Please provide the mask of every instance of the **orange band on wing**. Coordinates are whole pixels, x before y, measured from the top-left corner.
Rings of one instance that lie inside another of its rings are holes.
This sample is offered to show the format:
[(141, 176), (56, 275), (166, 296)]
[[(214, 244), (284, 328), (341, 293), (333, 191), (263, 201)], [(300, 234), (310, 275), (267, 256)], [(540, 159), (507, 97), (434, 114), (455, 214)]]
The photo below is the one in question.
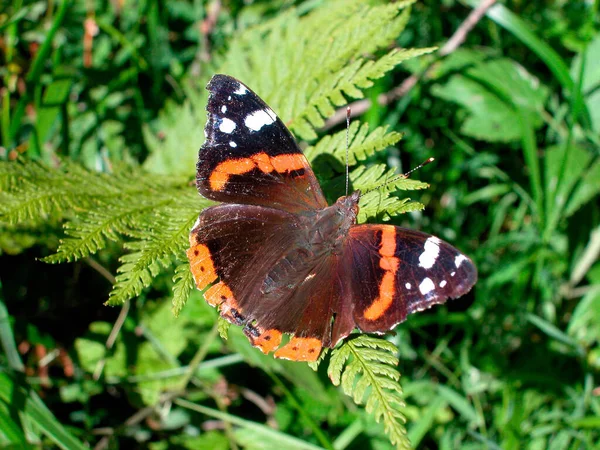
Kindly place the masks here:
[(217, 274), (215, 269), (210, 251), (206, 245), (202, 244), (198, 244), (187, 250), (187, 254), (194, 280), (198, 289), (203, 289), (217, 279)]
[(280, 173), (289, 172), (302, 169), (307, 167), (307, 160), (303, 154), (283, 154), (271, 158), (271, 162), (276, 171)]
[(255, 155), (251, 156), (251, 159), (255, 162), (256, 166), (260, 170), (265, 173), (269, 173), (276, 169), (272, 165), (271, 159), (266, 153), (262, 152)]
[(257, 169), (265, 173), (270, 173), (274, 171), (281, 173), (291, 172), (297, 170), (303, 169), (308, 167), (308, 162), (303, 154), (284, 154), (271, 157), (266, 152), (261, 152), (249, 157), (223, 161), (217, 165), (210, 175), (209, 179), (210, 189), (217, 191), (222, 191), (232, 175), (241, 175)]
[(249, 157), (220, 162), (211, 174), (209, 179), (210, 185), (212, 190), (220, 191), (225, 187), (231, 175), (238, 175), (246, 173), (254, 169), (256, 165)]
[(322, 348), (322, 343), (320, 339), (307, 337), (293, 337), (286, 345), (275, 352), (274, 356), (278, 358), (287, 359), (295, 361), (316, 361)]
[(395, 274), (390, 271), (386, 271), (381, 281), (379, 288), (379, 295), (364, 312), (364, 317), (368, 320), (375, 320), (381, 317), (390, 306), (392, 305), (395, 288)]
[(395, 257), (396, 241), (396, 232), (394, 226), (383, 226), (379, 254), (380, 257), (379, 266), (385, 271), (379, 286), (379, 295), (363, 313), (364, 317), (368, 320), (376, 320), (383, 316), (393, 303), (394, 296), (396, 289), (396, 274), (400, 262), (399, 258)]

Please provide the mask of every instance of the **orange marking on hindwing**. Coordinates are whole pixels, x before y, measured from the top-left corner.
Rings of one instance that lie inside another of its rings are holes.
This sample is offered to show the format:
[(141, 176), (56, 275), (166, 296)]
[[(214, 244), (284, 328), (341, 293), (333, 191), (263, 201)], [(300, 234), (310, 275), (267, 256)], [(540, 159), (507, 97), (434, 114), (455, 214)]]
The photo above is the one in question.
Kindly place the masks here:
[(230, 288), (225, 284), (221, 281), (222, 282), (217, 283), (207, 290), (204, 295), (206, 301), (212, 306), (218, 306), (227, 303), (231, 307), (236, 307), (237, 305), (236, 301)]
[(364, 312), (364, 317), (368, 320), (376, 320), (383, 316), (393, 303), (394, 296), (396, 289), (396, 275), (400, 262), (399, 258), (394, 256), (396, 247), (396, 232), (393, 226), (383, 226), (379, 252), (380, 258), (379, 267), (385, 271), (379, 286), (379, 295)]
[(275, 352), (274, 356), (278, 358), (287, 359), (295, 361), (316, 361), (322, 348), (322, 343), (320, 339), (308, 337), (293, 337), (286, 345)]
[(290, 172), (308, 167), (307, 161), (303, 154), (284, 154), (271, 157), (266, 152), (262, 152), (245, 158), (241, 158), (223, 161), (217, 165), (210, 175), (209, 180), (210, 188), (216, 191), (222, 191), (232, 175), (241, 175), (257, 169), (265, 173), (270, 173), (274, 171), (281, 173)]
[(252, 345), (259, 348), (263, 353), (267, 354), (271, 352), (279, 346), (281, 342), (282, 338), (282, 334), (280, 331), (273, 329), (268, 329), (270, 330), (261, 331), (259, 336), (255, 337), (249, 337), (250, 341)]
[(203, 289), (217, 279), (217, 274), (215, 269), (210, 251), (206, 245), (202, 244), (196, 244), (187, 250), (187, 254), (194, 280), (198, 289)]

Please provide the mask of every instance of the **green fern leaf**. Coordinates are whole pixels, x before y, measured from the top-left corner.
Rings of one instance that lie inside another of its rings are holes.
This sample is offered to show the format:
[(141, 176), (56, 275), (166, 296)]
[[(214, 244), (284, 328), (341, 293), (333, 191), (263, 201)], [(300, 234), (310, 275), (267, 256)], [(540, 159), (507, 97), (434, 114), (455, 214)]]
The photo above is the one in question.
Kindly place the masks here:
[(365, 404), (366, 411), (374, 416), (377, 422), (383, 421), (384, 430), (394, 445), (401, 449), (406, 449), (410, 448), (404, 425), (406, 420), (402, 412), (405, 405), (402, 399), (402, 390), (399, 383), (400, 373), (394, 368), (398, 365), (397, 349), (394, 345), (384, 339), (365, 335), (360, 335), (354, 338), (349, 339), (340, 346), (332, 351), (328, 371), (329, 377), (334, 385), (340, 386), (347, 395), (351, 396), (356, 404)]
[[(389, 132), (387, 126), (383, 127), (379, 127), (369, 132), (369, 124), (360, 124), (357, 120), (350, 125), (348, 130), (349, 148), (348, 146), (349, 165), (354, 165), (359, 161), (363, 161), (376, 152), (387, 148), (397, 143), (401, 139), (402, 135), (393, 131)], [(329, 154), (334, 156), (341, 162), (345, 162), (346, 144), (346, 131), (344, 130), (332, 135), (328, 135), (319, 140), (314, 146), (308, 147), (305, 151), (307, 158), (312, 161), (318, 156), (322, 154)], [(343, 164), (339, 167), (343, 168)]]
[(184, 263), (176, 267), (175, 274), (173, 278), (174, 284), (172, 289), (173, 293), (172, 306), (172, 312), (176, 318), (178, 317), (181, 311), (187, 302), (188, 299), (195, 286), (192, 274), (188, 263)]
[(127, 243), (125, 247), (135, 252), (123, 256), (120, 261), (124, 264), (118, 269), (119, 274), (116, 278), (116, 282), (109, 297), (108, 304), (118, 304), (138, 295), (142, 289), (150, 285), (153, 278), (165, 268), (170, 267), (173, 263), (174, 258), (185, 259), (184, 253), (188, 243), (188, 234), (197, 218), (197, 211), (170, 207), (154, 213), (153, 221), (151, 230), (147, 230), (140, 236), (141, 240)]
[(306, 15), (293, 8), (262, 25), (251, 29), (233, 39), (221, 64), (217, 64), (219, 72), (227, 73), (238, 77), (251, 87), (270, 105), (297, 136), (306, 139), (316, 139), (315, 128), (322, 126), (325, 118), (331, 115), (336, 107), (347, 103), (347, 98), (362, 98), (364, 89), (372, 85), (372, 80), (379, 78), (407, 59), (434, 51), (430, 49), (393, 50), (373, 61), (363, 55), (373, 55), (389, 46), (405, 28), (409, 17), (412, 0), (382, 5), (373, 5), (363, 0), (339, 0), (325, 3)]
[(317, 371), (320, 364), (325, 358), (328, 354), (329, 353), (329, 349), (327, 348), (323, 348), (317, 360), (312, 362), (308, 362), (308, 365), (312, 370)]

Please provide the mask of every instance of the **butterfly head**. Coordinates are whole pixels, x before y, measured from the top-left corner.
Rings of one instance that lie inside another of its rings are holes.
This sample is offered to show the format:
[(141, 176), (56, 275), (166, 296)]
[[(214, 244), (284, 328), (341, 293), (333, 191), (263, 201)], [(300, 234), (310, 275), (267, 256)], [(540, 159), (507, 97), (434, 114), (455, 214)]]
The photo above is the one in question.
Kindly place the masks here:
[(341, 234), (345, 236), (350, 227), (356, 223), (356, 219), (359, 209), (358, 203), (361, 195), (361, 193), (358, 189), (349, 195), (340, 197), (332, 207), (340, 218), (339, 221)]
[(354, 220), (358, 214), (359, 210), (358, 202), (359, 202), (361, 194), (360, 190), (356, 190), (351, 194), (347, 196), (343, 196), (338, 199), (335, 204), (337, 208), (340, 215), (352, 217)]

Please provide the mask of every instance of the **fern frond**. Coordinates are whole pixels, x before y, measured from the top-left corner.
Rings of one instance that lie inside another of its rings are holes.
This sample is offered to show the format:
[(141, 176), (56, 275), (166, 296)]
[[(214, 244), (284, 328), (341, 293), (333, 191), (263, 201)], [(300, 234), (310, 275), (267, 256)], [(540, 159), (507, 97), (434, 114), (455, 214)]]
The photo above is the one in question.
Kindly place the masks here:
[(172, 289), (173, 293), (172, 306), (172, 312), (176, 318), (178, 317), (181, 311), (187, 302), (188, 299), (195, 286), (192, 273), (187, 262), (176, 267), (173, 279), (174, 284)]
[(0, 182), (5, 188), (0, 194), (0, 216), (1, 220), (10, 224), (17, 224), (27, 222), (31, 224), (41, 224), (52, 218), (58, 218), (75, 209), (85, 209), (95, 206), (100, 199), (105, 197), (118, 194), (107, 176), (100, 174), (95, 174), (88, 179), (89, 172), (76, 164), (64, 160), (59, 167), (53, 169), (36, 162), (23, 163), (18, 162), (0, 162)]
[(297, 115), (290, 127), (295, 133), (306, 139), (312, 139), (317, 138), (313, 128), (321, 128), (325, 123), (324, 118), (331, 116), (335, 112), (335, 108), (347, 103), (346, 96), (353, 98), (360, 98), (364, 96), (361, 90), (373, 86), (372, 80), (378, 79), (397, 65), (406, 60), (414, 57), (433, 52), (436, 48), (423, 48), (425, 49), (393, 50), (376, 61), (368, 61), (358, 60), (347, 65), (336, 73), (326, 77), (320, 84), (318, 91), (314, 92), (303, 109), (297, 111)]
[(374, 416), (377, 422), (383, 420), (384, 429), (393, 444), (402, 449), (410, 448), (404, 425), (406, 420), (402, 412), (405, 405), (402, 399), (402, 391), (399, 381), (400, 375), (396, 368), (398, 363), (397, 348), (392, 344), (384, 339), (365, 335), (362, 335), (349, 339), (341, 346), (332, 351), (328, 371), (329, 377), (334, 385), (340, 386), (347, 395), (351, 396), (356, 404), (365, 404), (366, 411)]
[(197, 211), (170, 207), (158, 212), (154, 211), (152, 229), (146, 231), (140, 236), (140, 240), (126, 243), (125, 247), (133, 252), (123, 256), (120, 260), (123, 264), (118, 270), (119, 274), (116, 278), (116, 282), (111, 292), (107, 303), (113, 305), (121, 303), (140, 294), (141, 290), (151, 284), (153, 278), (164, 269), (169, 267), (174, 263), (174, 259), (185, 260), (184, 251), (188, 244), (188, 234), (198, 216)]
[(394, 169), (386, 169), (385, 165), (379, 164), (370, 167), (360, 166), (353, 170), (350, 175), (350, 179), (354, 186), (364, 191), (368, 191), (374, 189), (381, 189), (382, 191), (401, 190), (417, 190), (429, 188), (429, 184), (409, 178), (404, 178), (396, 173)]
[(329, 353), (329, 348), (325, 347), (326, 348), (323, 348), (317, 360), (312, 362), (308, 362), (308, 365), (312, 370), (317, 371), (319, 366)]
[[(390, 195), (390, 191), (397, 189), (406, 190), (423, 189), (427, 187), (426, 183), (411, 179), (399, 178), (393, 169), (386, 169), (385, 165), (380, 164), (369, 167), (359, 166), (350, 173), (350, 179), (353, 189), (359, 189), (363, 193), (359, 205), (358, 223), (362, 223), (371, 218), (375, 218), (380, 221), (387, 221), (392, 217), (410, 211), (422, 210), (424, 206), (418, 202), (413, 202), (407, 198), (401, 199), (395, 196)], [(339, 178), (336, 184), (340, 184)]]
[(382, 5), (373, 5), (363, 0), (340, 0), (326, 3), (303, 16), (294, 8), (267, 23), (247, 31), (232, 41), (219, 71), (238, 77), (255, 90), (272, 107), (295, 134), (305, 139), (314, 139), (316, 135), (314, 129), (323, 125), (324, 119), (333, 113), (335, 107), (347, 103), (346, 97), (358, 98), (363, 97), (362, 90), (372, 85), (372, 80), (379, 78), (407, 59), (430, 52), (435, 49), (395, 49), (374, 60), (365, 57), (388, 47), (405, 28), (413, 1), (406, 1)]
[[(359, 161), (363, 161), (376, 152), (387, 148), (397, 143), (403, 137), (400, 133), (393, 131), (388, 131), (388, 126), (378, 127), (371, 131), (369, 129), (369, 125), (365, 123), (361, 125), (359, 121), (354, 121), (348, 130), (349, 145), (348, 149), (349, 165), (354, 165)], [(325, 154), (333, 155), (339, 160), (345, 162), (346, 142), (346, 131), (344, 130), (331, 135), (326, 135), (313, 146), (308, 147), (305, 151), (305, 154), (310, 161), (314, 160), (318, 155)]]

